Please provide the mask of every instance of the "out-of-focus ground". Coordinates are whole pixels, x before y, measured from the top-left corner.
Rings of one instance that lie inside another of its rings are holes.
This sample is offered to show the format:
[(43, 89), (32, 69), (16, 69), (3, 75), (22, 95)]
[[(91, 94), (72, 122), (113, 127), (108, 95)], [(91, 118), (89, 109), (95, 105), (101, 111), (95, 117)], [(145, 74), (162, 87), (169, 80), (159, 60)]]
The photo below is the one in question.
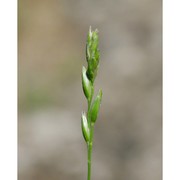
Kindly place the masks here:
[(95, 128), (93, 155), (92, 179), (101, 180), (161, 180), (162, 156), (161, 150), (162, 146), (162, 91), (161, 22), (161, 0), (62, 0), (19, 0), (19, 82), (19, 118), (18, 129), (19, 143), (18, 168), (19, 180), (86, 180), (86, 146), (81, 133), (80, 120), (82, 110), (86, 110), (87, 106), (81, 85), (81, 71), (82, 65), (86, 65), (85, 56), (85, 47), (86, 37), (90, 24), (93, 29), (98, 28), (99, 32), (101, 57), (100, 62), (100, 67), (95, 84), (97, 93), (98, 88), (103, 88), (103, 99), (100, 113)]

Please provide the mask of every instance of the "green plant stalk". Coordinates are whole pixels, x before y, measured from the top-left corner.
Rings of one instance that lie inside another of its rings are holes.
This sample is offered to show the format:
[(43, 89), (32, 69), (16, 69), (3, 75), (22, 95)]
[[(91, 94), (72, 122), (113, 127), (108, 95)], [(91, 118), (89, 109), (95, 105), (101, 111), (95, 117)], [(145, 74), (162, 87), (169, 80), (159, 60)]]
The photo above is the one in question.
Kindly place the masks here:
[(92, 160), (91, 162), (92, 156), (92, 151), (93, 139), (93, 135), (94, 127), (93, 126), (95, 125), (91, 125), (90, 136), (90, 141), (87, 146), (88, 150), (88, 175), (87, 180), (90, 180), (91, 178), (91, 164)]
[(88, 143), (87, 144), (88, 159), (88, 173), (87, 180), (91, 180), (91, 167), (92, 151), (93, 139), (94, 127), (94, 123), (91, 123), (90, 118), (90, 112), (91, 102), (93, 100), (88, 101), (88, 113), (87, 111), (88, 117), (88, 121), (90, 129), (90, 138)]
[(99, 58), (100, 56), (98, 46), (98, 32), (97, 30), (93, 31), (91, 31), (91, 27), (88, 34), (88, 35), (86, 47), (86, 58), (88, 65), (87, 70), (84, 66), (82, 69), (82, 81), (83, 91), (88, 103), (88, 109), (87, 113), (82, 113), (81, 123), (82, 131), (85, 140), (87, 144), (88, 167), (87, 170), (88, 171), (87, 176), (87, 180), (91, 180), (91, 176), (92, 156), (93, 137), (94, 131), (94, 125), (96, 121), (98, 115), (102, 97), (102, 91), (100, 90), (98, 94), (95, 98), (93, 102), (92, 101), (94, 93), (94, 83), (99, 65)]

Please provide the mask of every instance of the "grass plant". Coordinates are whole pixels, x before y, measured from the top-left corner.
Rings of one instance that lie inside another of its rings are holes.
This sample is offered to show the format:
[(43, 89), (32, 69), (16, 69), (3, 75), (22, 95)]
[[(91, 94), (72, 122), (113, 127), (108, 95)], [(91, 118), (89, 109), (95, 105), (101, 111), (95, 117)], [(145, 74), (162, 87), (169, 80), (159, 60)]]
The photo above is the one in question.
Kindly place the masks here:
[(89, 32), (87, 37), (86, 50), (86, 59), (88, 65), (86, 69), (83, 65), (82, 70), (82, 85), (84, 94), (87, 100), (88, 107), (87, 112), (82, 112), (81, 122), (82, 132), (84, 138), (87, 145), (87, 149), (88, 157), (87, 155), (88, 161), (88, 165), (87, 180), (91, 180), (91, 176), (92, 152), (93, 141), (94, 127), (95, 122), (96, 122), (100, 107), (102, 98), (102, 90), (100, 90), (95, 98), (93, 98), (94, 92), (94, 83), (97, 73), (99, 67), (99, 63), (100, 53), (98, 47), (99, 40), (98, 35), (98, 30), (92, 31), (90, 26)]

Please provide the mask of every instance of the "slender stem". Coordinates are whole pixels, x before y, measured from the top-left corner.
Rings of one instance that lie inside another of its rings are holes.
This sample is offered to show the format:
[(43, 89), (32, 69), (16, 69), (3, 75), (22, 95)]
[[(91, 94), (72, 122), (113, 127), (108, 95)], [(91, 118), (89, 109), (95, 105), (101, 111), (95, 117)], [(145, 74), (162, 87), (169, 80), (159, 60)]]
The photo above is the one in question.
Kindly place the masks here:
[(90, 143), (89, 141), (87, 148), (88, 146), (88, 175), (87, 180), (91, 180), (91, 166), (92, 152), (93, 138), (93, 134), (94, 126), (92, 123), (90, 131)]
[(90, 139), (88, 143), (87, 142), (88, 156), (88, 173), (87, 180), (91, 180), (91, 163), (92, 151), (93, 137), (93, 133), (94, 125), (95, 124), (91, 123), (90, 110), (92, 99), (92, 98), (88, 100), (88, 110), (87, 114), (88, 120), (88, 125), (90, 129)]
[(92, 149), (92, 145), (88, 145), (88, 175), (87, 180), (91, 180), (91, 161)]

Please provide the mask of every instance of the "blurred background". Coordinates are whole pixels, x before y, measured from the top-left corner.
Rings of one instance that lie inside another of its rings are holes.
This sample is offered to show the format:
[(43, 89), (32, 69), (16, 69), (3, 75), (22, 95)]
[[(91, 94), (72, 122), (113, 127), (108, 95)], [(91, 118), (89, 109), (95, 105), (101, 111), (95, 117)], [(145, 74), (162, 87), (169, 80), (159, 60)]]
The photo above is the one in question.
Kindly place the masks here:
[(160, 180), (162, 177), (161, 173), (162, 163), (162, 61), (161, 53), (162, 39), (162, 2), (157, 0), (60, 0), (19, 0), (18, 19), (18, 99), (18, 180), (85, 180), (87, 171), (87, 154), (85, 142), (82, 136), (80, 122), (81, 112), (87, 109), (86, 99), (83, 94), (81, 83), (81, 73), (82, 65), (86, 66), (85, 53), (85, 46), (87, 34), (90, 25), (99, 30), (101, 59), (97, 78), (95, 82), (96, 94), (99, 88), (103, 88), (103, 99), (99, 117), (95, 126), (93, 154), (92, 179), (101, 180)]

